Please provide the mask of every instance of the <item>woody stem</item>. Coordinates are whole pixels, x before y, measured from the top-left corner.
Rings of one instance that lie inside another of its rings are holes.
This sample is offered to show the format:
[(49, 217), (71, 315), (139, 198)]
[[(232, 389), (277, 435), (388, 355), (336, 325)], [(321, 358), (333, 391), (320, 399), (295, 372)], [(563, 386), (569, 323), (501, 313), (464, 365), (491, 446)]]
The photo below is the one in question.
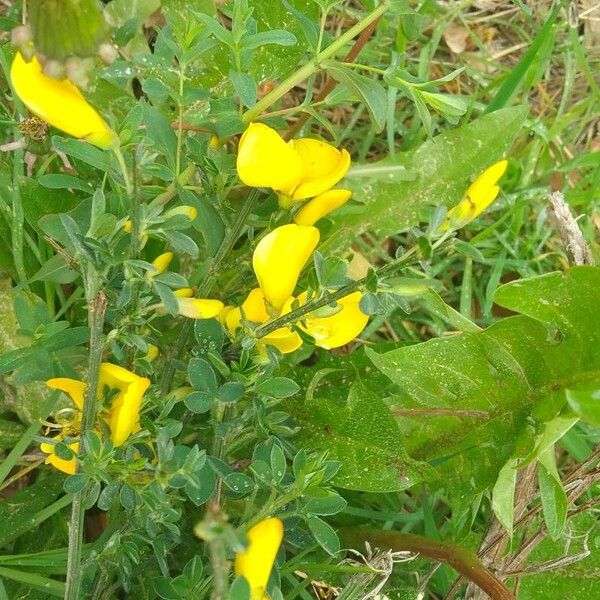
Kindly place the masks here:
[[(77, 471), (87, 450), (86, 445), (86, 433), (93, 430), (96, 413), (96, 399), (103, 348), (103, 330), (106, 306), (106, 298), (99, 285), (99, 276), (91, 266), (86, 284), (88, 299), (88, 323), (90, 330), (90, 347), (88, 367), (88, 376), (83, 405), (79, 449), (77, 464)], [(68, 560), (67, 564), (65, 600), (79, 600), (82, 575), (81, 561), (84, 527), (84, 519), (85, 509), (84, 505), (85, 487), (74, 495), (72, 503), (69, 531)]]

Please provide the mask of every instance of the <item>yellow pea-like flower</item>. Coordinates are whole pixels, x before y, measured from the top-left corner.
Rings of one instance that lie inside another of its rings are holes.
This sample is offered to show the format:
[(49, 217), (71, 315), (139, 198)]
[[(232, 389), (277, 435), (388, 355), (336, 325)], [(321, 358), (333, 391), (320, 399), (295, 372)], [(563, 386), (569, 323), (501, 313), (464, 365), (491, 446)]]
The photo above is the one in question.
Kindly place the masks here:
[(456, 229), (464, 226), (472, 221), (491, 205), (500, 192), (500, 188), (497, 184), (500, 179), (505, 172), (508, 164), (508, 160), (503, 160), (494, 164), (485, 170), (468, 188), (460, 202), (448, 211), (447, 218), (439, 227), (439, 231), (445, 231), (451, 228)]
[(295, 188), (298, 184), (303, 173), (303, 166), (300, 156), (291, 146), (287, 144), (275, 130), (261, 123), (251, 123), (241, 137), (238, 148), (237, 169), (240, 179), (247, 185), (251, 187), (267, 187), (279, 191)]
[(253, 254), (253, 267), (260, 287), (268, 303), (277, 310), (281, 309), (285, 303), (292, 295), (300, 274), (318, 244), (320, 235), (318, 229), (312, 226), (303, 226), (295, 224), (288, 224), (276, 228), (259, 241)]
[(248, 581), (251, 592), (251, 600), (268, 600), (268, 596), (265, 592), (276, 556), (283, 539), (284, 528), (280, 519), (273, 517), (261, 521), (247, 532), (248, 546), (244, 551), (236, 554), (234, 567), (236, 576), (242, 576)]
[[(352, 341), (362, 332), (368, 321), (369, 316), (362, 312), (359, 305), (362, 293), (357, 291), (348, 295), (337, 301), (337, 312), (330, 315), (321, 317), (310, 314), (306, 316), (299, 326), (313, 337), (317, 346), (327, 349), (332, 349), (340, 347)], [(304, 292), (297, 297), (300, 305), (306, 303), (308, 293)]]
[[(140, 429), (139, 419), (140, 411), (144, 395), (150, 384), (150, 380), (119, 366), (104, 361), (100, 368), (97, 398), (100, 404), (98, 416), (108, 427), (110, 431), (110, 437), (115, 446), (120, 446), (134, 433)], [(69, 395), (78, 411), (82, 411), (84, 400), (85, 382), (68, 378), (52, 378), (46, 382), (48, 387), (62, 391)], [(44, 453), (49, 454), (45, 462), (70, 475), (75, 472), (76, 459), (66, 460), (62, 459), (55, 454), (55, 444), (43, 443), (40, 447)], [(103, 406), (105, 390), (111, 390), (109, 405)], [(79, 449), (79, 442), (73, 442), (69, 447), (76, 453)], [(74, 429), (79, 427), (79, 419), (75, 418), (71, 425)], [(57, 435), (55, 441), (60, 441), (63, 436)]]
[[(250, 292), (245, 300), (240, 307), (226, 307), (220, 317), (223, 323), (232, 334), (242, 325), (242, 320), (258, 324), (266, 323), (270, 318), (266, 307), (264, 294), (260, 288), (255, 288)], [(257, 346), (260, 352), (264, 352), (264, 345), (270, 345), (275, 347), (284, 354), (293, 352), (299, 348), (302, 344), (302, 340), (298, 333), (293, 331), (288, 327), (282, 327), (261, 338), (258, 342)]]
[(172, 261), (174, 257), (174, 252), (165, 252), (155, 258), (152, 262), (152, 264), (156, 270), (148, 273), (151, 277), (162, 273), (166, 270)]
[(103, 149), (115, 147), (119, 142), (117, 134), (110, 128), (99, 114), (87, 101), (76, 86), (67, 79), (58, 80), (44, 74), (42, 66), (35, 55), (27, 63), (21, 53), (17, 52), (13, 61), (10, 74), (12, 84), (16, 93), (31, 112), (54, 127), (74, 137), (82, 139)]
[(291, 145), (301, 158), (303, 169), (301, 181), (294, 189), (288, 191), (289, 199), (293, 202), (316, 196), (330, 189), (344, 177), (350, 166), (351, 159), (349, 154), (345, 149), (339, 150), (327, 143), (316, 139), (303, 138), (290, 141)]
[(223, 303), (221, 301), (213, 299), (206, 299), (186, 297), (178, 297), (177, 301), (180, 315), (194, 319), (208, 319), (218, 317), (224, 307)]
[(326, 191), (311, 199), (298, 211), (294, 217), (294, 222), (299, 225), (314, 225), (314, 223), (334, 210), (345, 204), (352, 197), (352, 192), (344, 189), (332, 189)]

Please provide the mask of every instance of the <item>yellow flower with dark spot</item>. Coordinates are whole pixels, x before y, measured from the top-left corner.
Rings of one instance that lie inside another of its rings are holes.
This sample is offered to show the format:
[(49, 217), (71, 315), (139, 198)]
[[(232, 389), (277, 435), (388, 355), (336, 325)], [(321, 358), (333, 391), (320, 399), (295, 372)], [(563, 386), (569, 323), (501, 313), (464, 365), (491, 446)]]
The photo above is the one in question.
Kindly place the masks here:
[[(323, 316), (313, 313), (306, 316), (299, 324), (300, 328), (313, 337), (317, 346), (327, 349), (334, 349), (347, 344), (353, 340), (362, 332), (368, 321), (368, 315), (362, 312), (359, 304), (363, 294), (357, 291), (346, 296), (337, 301), (337, 306), (332, 309), (332, 314)], [(307, 302), (307, 293), (305, 292), (298, 296), (297, 300), (301, 306)]]
[(499, 194), (500, 189), (497, 183), (505, 172), (508, 164), (508, 160), (503, 160), (494, 164), (484, 171), (468, 188), (460, 202), (448, 211), (447, 218), (439, 227), (439, 231), (443, 232), (451, 228), (457, 229), (471, 222), (492, 204)]
[(275, 559), (283, 538), (283, 524), (280, 519), (273, 517), (261, 521), (247, 532), (248, 547), (242, 552), (237, 553), (235, 559), (235, 575), (244, 577), (248, 581), (251, 592), (250, 600), (268, 600), (269, 596), (265, 593)]
[(17, 52), (13, 61), (10, 74), (12, 84), (16, 93), (31, 112), (54, 127), (74, 137), (82, 139), (103, 149), (108, 149), (119, 145), (118, 136), (91, 105), (87, 101), (76, 86), (68, 79), (55, 79), (44, 74), (41, 64), (35, 56), (27, 63), (21, 53)]
[(352, 197), (352, 192), (344, 189), (332, 189), (326, 191), (311, 199), (298, 211), (294, 217), (294, 222), (299, 225), (314, 225), (314, 223), (334, 210), (345, 204)]
[(293, 293), (301, 272), (317, 246), (320, 236), (318, 229), (312, 226), (304, 226), (293, 224), (288, 224), (276, 228), (259, 241), (253, 254), (253, 267), (260, 287), (268, 303), (276, 309), (280, 310)]

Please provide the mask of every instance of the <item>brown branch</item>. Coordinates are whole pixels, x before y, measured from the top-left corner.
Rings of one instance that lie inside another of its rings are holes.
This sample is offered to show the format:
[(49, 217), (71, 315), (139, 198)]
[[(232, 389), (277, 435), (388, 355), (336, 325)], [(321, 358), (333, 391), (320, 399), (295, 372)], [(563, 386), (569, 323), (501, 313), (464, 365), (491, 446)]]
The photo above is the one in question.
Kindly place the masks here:
[[(361, 32), (356, 41), (342, 62), (348, 63), (353, 62), (362, 50), (375, 30), (381, 18), (381, 17), (374, 21)], [(289, 140), (294, 137), (310, 118), (310, 113), (303, 112), (298, 118), (289, 128), (284, 135), (284, 139)], [(329, 75), (325, 81), (323, 87), (315, 98), (315, 102), (322, 102), (334, 89), (338, 82)]]
[(374, 531), (362, 528), (344, 528), (339, 531), (344, 542), (348, 546), (360, 546), (366, 542), (381, 549), (389, 549), (393, 551), (409, 551), (449, 565), (466, 578), (478, 586), (494, 600), (515, 600), (514, 594), (483, 565), (475, 553), (450, 543), (432, 540), (418, 535), (387, 531)]

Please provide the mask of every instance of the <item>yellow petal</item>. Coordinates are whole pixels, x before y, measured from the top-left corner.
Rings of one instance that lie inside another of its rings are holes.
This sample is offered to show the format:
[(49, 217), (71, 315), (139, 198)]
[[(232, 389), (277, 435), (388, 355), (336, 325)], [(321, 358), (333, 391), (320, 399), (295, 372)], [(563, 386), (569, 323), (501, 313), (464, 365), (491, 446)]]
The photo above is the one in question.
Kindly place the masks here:
[[(340, 347), (350, 342), (360, 334), (368, 322), (368, 316), (361, 311), (359, 303), (362, 296), (362, 292), (355, 292), (337, 301), (338, 306), (342, 307), (336, 313), (326, 317), (317, 317), (309, 314), (299, 326), (313, 337), (317, 346), (327, 349)], [(303, 293), (297, 298), (301, 305), (306, 302), (307, 294)]]
[(53, 378), (46, 381), (46, 383), (50, 388), (62, 391), (68, 394), (79, 410), (83, 410), (84, 399), (85, 383), (81, 381), (68, 378)]
[(133, 225), (131, 219), (127, 219), (123, 225), (123, 230), (127, 233), (131, 233), (132, 231)]
[(217, 300), (211, 299), (185, 298), (178, 298), (179, 312), (183, 316), (194, 319), (208, 319), (218, 317), (224, 307), (223, 303)]
[[(72, 475), (76, 473), (76, 458), (74, 458), (67, 460), (60, 458), (55, 452), (55, 444), (49, 443), (41, 443), (40, 446), (41, 451), (48, 455), (45, 461), (46, 464), (50, 464), (59, 470), (67, 474)], [(76, 456), (79, 451), (79, 442), (74, 442), (68, 445), (68, 446)], [(62, 440), (61, 436), (57, 436), (54, 441), (58, 442)]]
[(87, 101), (76, 86), (67, 79), (60, 80), (52, 78), (44, 74), (41, 65), (35, 55), (30, 62), (26, 62), (20, 52), (17, 52), (13, 61), (10, 74), (13, 87), (16, 93), (31, 112), (58, 129), (77, 138), (83, 139), (101, 148), (106, 149), (118, 145), (118, 137), (97, 112)]
[(345, 149), (339, 150), (327, 143), (316, 139), (305, 138), (291, 141), (288, 143), (294, 148), (301, 158), (303, 166), (301, 181), (296, 188), (287, 192), (294, 202), (316, 196), (328, 190), (338, 183), (345, 175), (349, 168), (351, 160), (349, 154)]
[(150, 273), (150, 275), (156, 275), (164, 272), (168, 267), (172, 260), (174, 256), (174, 252), (166, 252), (153, 259), (152, 263), (156, 270), (155, 272)]
[(244, 320), (256, 323), (265, 323), (269, 318), (265, 303), (265, 298), (263, 292), (260, 288), (254, 288), (248, 295), (241, 306)]
[(299, 225), (313, 225), (317, 221), (331, 212), (344, 204), (351, 198), (352, 192), (344, 189), (332, 189), (322, 193), (308, 201), (298, 212), (294, 217), (294, 222)]
[(252, 600), (262, 600), (265, 596), (265, 592), (273, 565), (283, 538), (283, 524), (279, 518), (270, 518), (260, 522), (247, 532), (247, 537), (249, 544), (245, 551), (236, 554), (235, 561), (235, 574), (246, 578), (250, 587)]
[(302, 174), (303, 167), (301, 159), (293, 148), (287, 144), (275, 130), (261, 123), (251, 123), (241, 137), (238, 149), (237, 164), (238, 175), (245, 184), (252, 187), (268, 187), (278, 191), (296, 187)]
[(143, 397), (150, 384), (150, 380), (140, 376), (120, 366), (105, 362), (101, 364), (98, 393), (100, 399), (102, 399), (105, 387), (118, 392), (112, 400), (111, 406), (107, 411), (107, 423), (111, 432), (111, 438), (116, 447), (123, 444), (131, 434), (139, 430), (139, 418)]
[(176, 290), (172, 293), (178, 298), (189, 298), (193, 296), (194, 290), (191, 288), (181, 288)]
[(500, 189), (497, 183), (505, 172), (508, 164), (508, 160), (502, 160), (489, 167), (470, 185), (461, 201), (455, 206), (449, 210), (446, 219), (439, 229), (441, 231), (445, 231), (450, 228), (459, 228), (471, 222), (485, 210), (489, 207), (499, 194)]
[(282, 327), (261, 338), (260, 342), (268, 345), (272, 345), (284, 354), (293, 352), (302, 346), (302, 339), (298, 333), (293, 331), (288, 327)]
[(278, 227), (261, 239), (256, 248), (253, 255), (253, 268), (265, 298), (274, 308), (279, 310), (292, 295), (300, 274), (318, 244), (320, 235), (318, 229), (312, 226), (302, 226), (294, 224), (289, 224)]

